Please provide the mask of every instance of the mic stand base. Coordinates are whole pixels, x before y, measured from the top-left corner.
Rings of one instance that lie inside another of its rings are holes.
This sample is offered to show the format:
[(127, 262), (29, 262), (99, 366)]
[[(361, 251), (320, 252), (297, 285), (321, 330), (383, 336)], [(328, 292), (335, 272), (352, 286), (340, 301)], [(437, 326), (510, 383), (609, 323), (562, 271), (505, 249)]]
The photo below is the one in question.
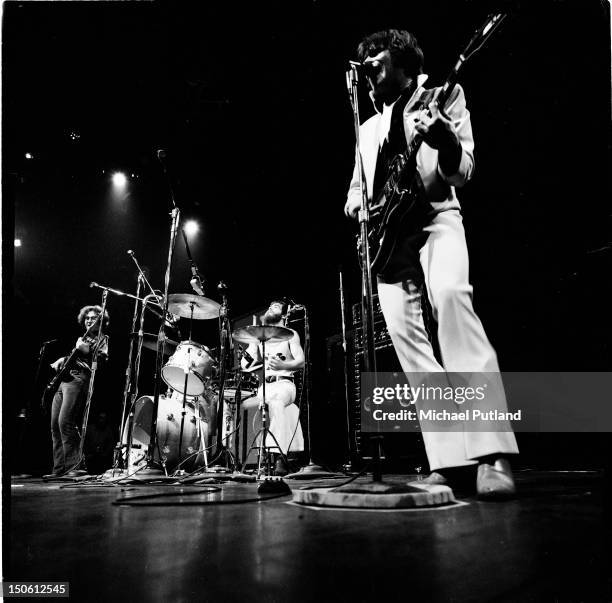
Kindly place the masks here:
[(158, 467), (152, 465), (150, 466), (146, 466), (139, 470), (138, 471), (138, 477), (145, 477), (164, 476), (165, 472)]
[(320, 466), (310, 461), (308, 465), (303, 467), (298, 471), (284, 476), (285, 479), (294, 479), (303, 480), (327, 478), (340, 477), (342, 476), (340, 474), (327, 471)]
[(207, 469), (206, 473), (231, 473), (232, 471), (231, 469), (225, 466), (219, 464), (215, 464)]
[(430, 507), (455, 504), (456, 500), (453, 492), (449, 486), (424, 484), (418, 487), (395, 483), (370, 482), (357, 484), (353, 483), (335, 488), (327, 488), (299, 489), (293, 491), (293, 502), (306, 505), (313, 505), (325, 507), (361, 508), (376, 509), (389, 509)]

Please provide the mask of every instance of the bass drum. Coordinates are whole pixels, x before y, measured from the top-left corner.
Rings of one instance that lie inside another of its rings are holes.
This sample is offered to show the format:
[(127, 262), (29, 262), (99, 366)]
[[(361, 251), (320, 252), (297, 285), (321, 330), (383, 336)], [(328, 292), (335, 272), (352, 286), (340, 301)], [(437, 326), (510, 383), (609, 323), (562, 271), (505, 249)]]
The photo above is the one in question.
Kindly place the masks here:
[[(160, 395), (159, 401), (157, 425), (157, 449), (154, 456), (156, 461), (160, 461), (160, 452), (168, 473), (178, 468), (190, 471), (205, 464), (205, 456), (203, 451), (209, 438), (209, 426), (198, 397), (187, 397), (186, 411), (180, 452), (179, 447), (183, 401), (183, 395), (175, 392), (170, 396)], [(131, 472), (145, 463), (147, 451), (150, 441), (150, 432), (153, 407), (153, 396), (142, 396), (135, 403), (132, 436), (132, 445), (128, 462), (128, 468)], [(127, 426), (124, 430), (123, 443), (127, 443)]]

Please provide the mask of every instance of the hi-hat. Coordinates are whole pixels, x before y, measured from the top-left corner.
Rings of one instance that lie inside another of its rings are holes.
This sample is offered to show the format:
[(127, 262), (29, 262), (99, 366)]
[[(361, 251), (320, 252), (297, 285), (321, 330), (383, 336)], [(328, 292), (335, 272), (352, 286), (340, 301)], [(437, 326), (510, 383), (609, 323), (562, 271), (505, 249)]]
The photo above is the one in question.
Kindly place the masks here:
[(232, 334), (233, 339), (239, 343), (248, 344), (262, 342), (279, 343), (283, 341), (287, 341), (293, 337), (293, 331), (285, 327), (280, 326), (260, 325), (251, 325), (235, 330)]
[[(157, 343), (158, 337), (156, 334), (148, 333), (143, 333), (142, 347), (155, 351), (157, 350)], [(164, 348), (164, 354), (168, 355), (171, 354), (178, 344), (179, 343), (171, 339), (166, 338)], [(131, 337), (138, 338), (138, 332), (132, 332)]]
[(170, 294), (168, 297), (168, 311), (184, 318), (203, 319), (210, 319), (219, 317), (220, 304), (211, 299), (202, 296), (190, 294)]

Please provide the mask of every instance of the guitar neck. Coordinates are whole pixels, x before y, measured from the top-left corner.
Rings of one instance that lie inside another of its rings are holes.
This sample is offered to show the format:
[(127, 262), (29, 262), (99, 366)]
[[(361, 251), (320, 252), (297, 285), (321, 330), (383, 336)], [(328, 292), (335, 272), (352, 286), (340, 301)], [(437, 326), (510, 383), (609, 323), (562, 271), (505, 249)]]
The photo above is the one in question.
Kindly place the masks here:
[[(435, 102), (438, 107), (444, 108), (452, 90), (457, 82), (459, 70), (461, 63), (460, 60), (455, 66), (447, 78), (439, 92), (435, 97), (433, 102)], [(408, 162), (415, 158), (418, 151), (423, 141), (421, 134), (416, 133), (410, 142), (407, 146), (406, 150), (402, 153), (404, 162)]]

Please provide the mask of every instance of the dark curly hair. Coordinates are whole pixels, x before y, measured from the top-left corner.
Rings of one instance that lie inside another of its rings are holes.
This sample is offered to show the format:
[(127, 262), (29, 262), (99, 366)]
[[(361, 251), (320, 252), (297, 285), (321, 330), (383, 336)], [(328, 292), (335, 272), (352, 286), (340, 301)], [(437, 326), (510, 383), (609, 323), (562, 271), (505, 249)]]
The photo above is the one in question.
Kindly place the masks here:
[(394, 65), (403, 68), (406, 76), (414, 78), (423, 72), (424, 56), (415, 36), (406, 30), (388, 29), (371, 34), (363, 39), (360, 43), (357, 50), (358, 58), (362, 62), (367, 58), (385, 50), (389, 50)]
[[(97, 313), (99, 315), (102, 311), (102, 307), (98, 305), (88, 305), (81, 308), (78, 314), (77, 320), (79, 325), (82, 327), (84, 327), (85, 318), (86, 314), (92, 311)], [(108, 311), (105, 311), (103, 323), (103, 329), (108, 327), (110, 320), (109, 316)]]

